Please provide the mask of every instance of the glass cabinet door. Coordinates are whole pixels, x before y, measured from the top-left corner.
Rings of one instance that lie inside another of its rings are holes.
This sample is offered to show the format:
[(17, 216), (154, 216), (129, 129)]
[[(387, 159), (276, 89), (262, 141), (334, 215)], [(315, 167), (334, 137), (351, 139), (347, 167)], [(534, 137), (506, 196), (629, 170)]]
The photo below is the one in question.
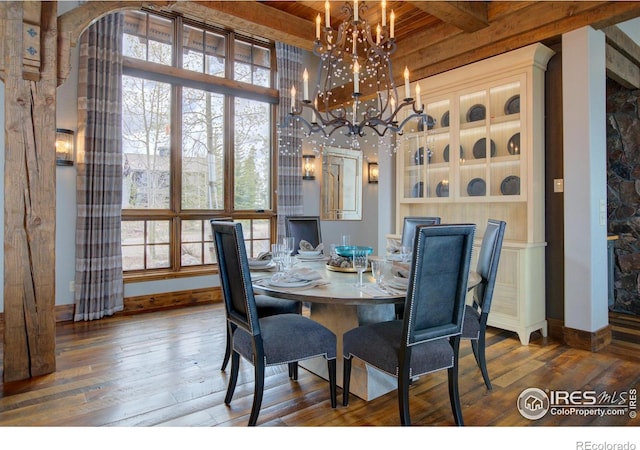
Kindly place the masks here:
[(487, 112), (489, 104), (489, 97), (486, 89), (464, 94), (460, 96), (459, 110), (460, 132), (459, 182), (458, 191), (461, 198), (473, 197), (485, 197), (487, 193), (487, 163), (494, 145), (490, 139), (487, 126), (488, 122)]
[(438, 101), (431, 101), (427, 102), (425, 111), (433, 124), (427, 131), (426, 141), (430, 156), (428, 162), (426, 180), (428, 187), (429, 198), (446, 198), (450, 197), (449, 187), (450, 175), (450, 166), (449, 149), (451, 142), (450, 138), (451, 112), (451, 103), (448, 98)]
[(521, 150), (520, 135), (520, 81), (516, 81), (460, 95), (460, 148), (461, 155), (459, 161), (459, 194), (461, 198), (509, 197), (512, 201), (515, 196), (520, 196), (520, 179), (521, 173), (520, 154)]
[(449, 121), (450, 107), (451, 103), (448, 99), (425, 103), (425, 112), (428, 117), (428, 122), (417, 131), (405, 133), (402, 138), (402, 148), (403, 195), (405, 199), (424, 199), (449, 198), (450, 163), (448, 155), (450, 142)]
[(425, 148), (426, 141), (424, 133), (418, 132), (406, 133), (403, 137), (402, 146), (401, 146), (404, 176), (403, 187), (403, 197), (406, 199), (421, 199), (428, 195), (428, 190), (425, 190), (426, 172), (424, 168), (427, 163), (429, 156), (428, 149)]
[[(509, 199), (522, 199), (521, 184), (522, 170), (521, 155), (522, 145), (521, 141), (520, 98), (521, 85), (519, 81), (491, 88), (490, 92), (492, 109), (492, 116), (490, 128), (490, 133), (496, 144), (496, 153), (491, 162), (489, 175), (491, 182), (490, 196), (509, 197)], [(522, 183), (523, 189), (526, 184)]]

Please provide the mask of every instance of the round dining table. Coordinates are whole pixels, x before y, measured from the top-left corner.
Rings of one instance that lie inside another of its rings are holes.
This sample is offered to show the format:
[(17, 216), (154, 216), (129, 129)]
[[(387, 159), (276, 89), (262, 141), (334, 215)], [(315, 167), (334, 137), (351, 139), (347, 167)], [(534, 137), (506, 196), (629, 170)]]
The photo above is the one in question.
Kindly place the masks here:
[[(343, 357), (342, 352), (342, 338), (344, 333), (358, 326), (395, 319), (395, 304), (404, 304), (406, 292), (399, 290), (377, 287), (370, 272), (365, 272), (363, 277), (365, 288), (357, 287), (358, 274), (347, 269), (328, 268), (324, 259), (314, 261), (298, 261), (296, 267), (312, 273), (316, 279), (306, 286), (291, 288), (271, 285), (269, 281), (274, 273), (252, 271), (252, 284), (255, 293), (280, 298), (302, 301), (308, 308), (309, 317), (325, 326), (335, 334), (337, 339), (337, 383), (342, 388)], [(351, 393), (365, 400), (371, 400), (398, 388), (396, 378), (364, 363), (357, 359), (353, 359), (352, 366), (350, 388)], [(326, 361), (322, 357), (299, 362), (300, 366), (328, 380)], [(470, 272), (469, 289), (479, 283), (480, 277), (476, 272)], [(392, 263), (386, 276), (391, 278), (395, 268), (408, 269), (401, 264)]]

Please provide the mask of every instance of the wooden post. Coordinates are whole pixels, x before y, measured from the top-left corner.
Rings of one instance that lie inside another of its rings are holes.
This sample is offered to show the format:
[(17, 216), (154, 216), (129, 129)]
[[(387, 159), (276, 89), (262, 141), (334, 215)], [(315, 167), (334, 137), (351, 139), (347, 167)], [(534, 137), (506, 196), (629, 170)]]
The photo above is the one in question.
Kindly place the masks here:
[(1, 10), (4, 26), (1, 31), (4, 48), (3, 77), (5, 84), (5, 173), (4, 186), (5, 198), (4, 261), (4, 382), (13, 381), (54, 372), (56, 367), (55, 354), (55, 175), (55, 127), (57, 72), (57, 2), (14, 1), (5, 3)]

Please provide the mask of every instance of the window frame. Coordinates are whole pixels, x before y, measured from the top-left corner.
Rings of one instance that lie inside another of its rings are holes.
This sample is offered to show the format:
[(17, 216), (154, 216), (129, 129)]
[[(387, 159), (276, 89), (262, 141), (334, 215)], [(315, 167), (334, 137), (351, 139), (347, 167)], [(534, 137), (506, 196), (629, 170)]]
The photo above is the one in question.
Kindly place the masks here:
[[(275, 242), (277, 231), (277, 141), (276, 124), (279, 95), (277, 89), (264, 87), (234, 80), (235, 46), (236, 40), (269, 48), (271, 60), (270, 86), (276, 86), (276, 59), (274, 43), (239, 34), (233, 31), (187, 19), (177, 14), (160, 13), (142, 8), (141, 12), (173, 20), (174, 41), (171, 66), (123, 56), (123, 76), (130, 76), (168, 83), (171, 87), (171, 128), (170, 145), (171, 149), (170, 196), (169, 209), (122, 209), (122, 221), (169, 221), (170, 255), (169, 268), (156, 269), (152, 268), (124, 271), (124, 281), (146, 281), (217, 273), (217, 264), (205, 264), (182, 267), (181, 262), (181, 220), (201, 220), (206, 222), (215, 217), (230, 217), (235, 220), (269, 220), (270, 242)], [(224, 95), (225, 117), (232, 119), (224, 122), (224, 210), (181, 209), (182, 169), (181, 153), (182, 147), (182, 87), (187, 87)], [(237, 96), (270, 104), (271, 134), (271, 164), (270, 209), (260, 210), (233, 210), (234, 195), (234, 104)], [(201, 73), (182, 68), (182, 32), (186, 25), (226, 36), (225, 78), (205, 73)], [(252, 242), (248, 242), (248, 248), (252, 248)]]

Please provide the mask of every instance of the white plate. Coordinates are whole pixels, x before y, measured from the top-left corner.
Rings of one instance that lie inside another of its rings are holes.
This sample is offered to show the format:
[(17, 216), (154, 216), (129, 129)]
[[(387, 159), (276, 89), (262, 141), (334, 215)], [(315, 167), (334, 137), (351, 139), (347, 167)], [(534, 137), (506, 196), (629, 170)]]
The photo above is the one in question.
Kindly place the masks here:
[(325, 256), (323, 254), (315, 255), (311, 256), (298, 254), (297, 257), (299, 260), (306, 261), (314, 261), (321, 260), (325, 259)]
[(408, 278), (396, 275), (394, 275), (393, 281), (397, 284), (401, 285), (408, 286), (409, 279)]
[(269, 285), (275, 287), (287, 288), (291, 288), (304, 287), (310, 285), (313, 281), (305, 280), (297, 281), (279, 280), (273, 281), (275, 280), (269, 280)]
[(316, 257), (321, 256), (321, 251), (319, 250), (307, 251), (303, 250), (299, 250), (298, 253), (299, 256), (308, 257)]
[(395, 280), (392, 280), (388, 282), (388, 285), (393, 288), (401, 290), (406, 290), (408, 287), (408, 283), (400, 283)]

